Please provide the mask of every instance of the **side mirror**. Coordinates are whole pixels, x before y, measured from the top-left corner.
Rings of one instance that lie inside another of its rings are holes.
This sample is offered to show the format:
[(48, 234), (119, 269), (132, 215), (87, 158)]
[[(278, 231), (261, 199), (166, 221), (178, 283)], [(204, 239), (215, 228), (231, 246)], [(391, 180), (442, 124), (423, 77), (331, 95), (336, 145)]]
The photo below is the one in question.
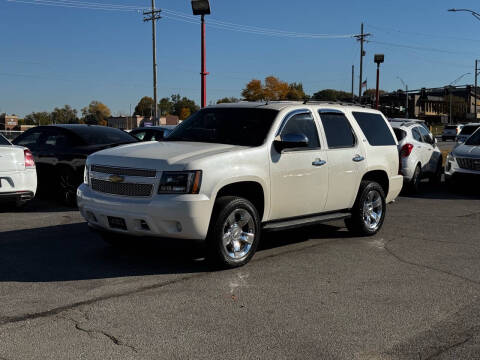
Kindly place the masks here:
[(303, 134), (284, 134), (286, 135), (281, 135), (277, 137), (274, 141), (274, 147), (278, 153), (282, 153), (283, 150), (300, 148), (304, 148), (308, 147), (308, 138)]

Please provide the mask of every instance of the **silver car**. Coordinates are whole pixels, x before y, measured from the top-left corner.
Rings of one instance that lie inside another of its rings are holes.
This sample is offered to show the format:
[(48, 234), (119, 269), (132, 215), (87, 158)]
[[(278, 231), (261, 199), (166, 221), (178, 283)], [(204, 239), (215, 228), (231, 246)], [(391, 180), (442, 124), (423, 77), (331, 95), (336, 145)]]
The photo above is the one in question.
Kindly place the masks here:
[(466, 124), (462, 129), (457, 137), (457, 142), (460, 143), (464, 143), (479, 127), (480, 129), (480, 123), (469, 123), (471, 124)]
[(445, 176), (447, 183), (451, 184), (463, 180), (467, 180), (476, 181), (480, 180), (480, 129), (477, 129), (475, 133), (468, 138), (465, 143), (458, 146), (452, 150), (452, 152), (448, 155), (445, 167)]

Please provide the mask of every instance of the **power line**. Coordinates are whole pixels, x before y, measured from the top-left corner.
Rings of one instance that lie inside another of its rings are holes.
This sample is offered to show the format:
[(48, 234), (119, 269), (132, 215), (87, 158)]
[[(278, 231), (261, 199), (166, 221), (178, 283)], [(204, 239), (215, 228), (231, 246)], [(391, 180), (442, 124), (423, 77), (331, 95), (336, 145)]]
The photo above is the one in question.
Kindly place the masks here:
[(367, 42), (374, 43), (387, 46), (391, 46), (395, 47), (406, 48), (416, 50), (434, 52), (450, 54), (455, 55), (461, 54), (465, 55), (476, 56), (476, 53), (464, 52), (434, 48), (419, 46), (403, 44), (399, 44), (395, 43), (387, 42), (372, 40), (367, 40)]
[[(326, 34), (304, 33), (265, 28), (238, 24), (215, 20), (210, 20), (208, 26), (214, 28), (258, 35), (295, 38), (318, 39), (343, 39), (355, 37), (353, 34), (342, 34), (338, 35), (332, 34)], [(141, 12), (146, 10), (146, 8), (127, 5), (104, 4), (100, 3), (69, 0), (6, 0), (9, 2), (37, 5), (63, 7), (79, 9), (101, 10), (108, 11)], [(172, 10), (164, 9), (164, 18), (177, 21), (198, 25), (200, 21), (193, 16)]]

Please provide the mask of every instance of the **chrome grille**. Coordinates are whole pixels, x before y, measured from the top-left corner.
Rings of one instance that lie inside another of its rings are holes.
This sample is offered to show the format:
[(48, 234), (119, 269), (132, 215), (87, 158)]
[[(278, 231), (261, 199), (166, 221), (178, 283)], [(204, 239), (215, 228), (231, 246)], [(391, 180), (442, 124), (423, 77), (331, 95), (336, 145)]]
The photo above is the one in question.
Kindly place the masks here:
[(460, 167), (463, 169), (471, 170), (476, 171), (480, 171), (480, 159), (464, 158), (457, 158), (457, 161)]
[(156, 170), (144, 169), (125, 168), (105, 166), (99, 165), (91, 165), (90, 171), (95, 172), (109, 174), (113, 175), (130, 176), (143, 177), (152, 178), (156, 177)]
[(153, 188), (153, 184), (124, 183), (115, 183), (108, 181), (101, 180), (92, 178), (91, 183), (92, 189), (99, 192), (117, 195), (137, 197), (146, 197), (151, 196)]

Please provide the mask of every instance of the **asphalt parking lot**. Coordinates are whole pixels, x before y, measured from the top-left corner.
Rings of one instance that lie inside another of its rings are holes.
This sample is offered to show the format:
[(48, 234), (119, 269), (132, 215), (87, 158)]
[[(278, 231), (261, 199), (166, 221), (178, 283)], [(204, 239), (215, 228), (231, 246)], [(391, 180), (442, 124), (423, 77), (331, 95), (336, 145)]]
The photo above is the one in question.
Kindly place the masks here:
[(114, 249), (90, 232), (78, 212), (49, 201), (35, 200), (24, 209), (13, 212), (6, 207), (0, 210), (0, 359), (286, 359), (464, 359), (480, 358), (480, 193), (469, 191), (451, 194), (442, 186), (433, 189), (425, 186), (422, 196), (401, 196), (395, 204), (390, 204), (384, 229), (373, 238), (352, 238), (340, 222), (298, 230), (265, 234), (260, 250), (250, 264), (236, 270), (213, 272), (202, 259), (202, 251), (188, 244), (137, 242), (124, 249)]

